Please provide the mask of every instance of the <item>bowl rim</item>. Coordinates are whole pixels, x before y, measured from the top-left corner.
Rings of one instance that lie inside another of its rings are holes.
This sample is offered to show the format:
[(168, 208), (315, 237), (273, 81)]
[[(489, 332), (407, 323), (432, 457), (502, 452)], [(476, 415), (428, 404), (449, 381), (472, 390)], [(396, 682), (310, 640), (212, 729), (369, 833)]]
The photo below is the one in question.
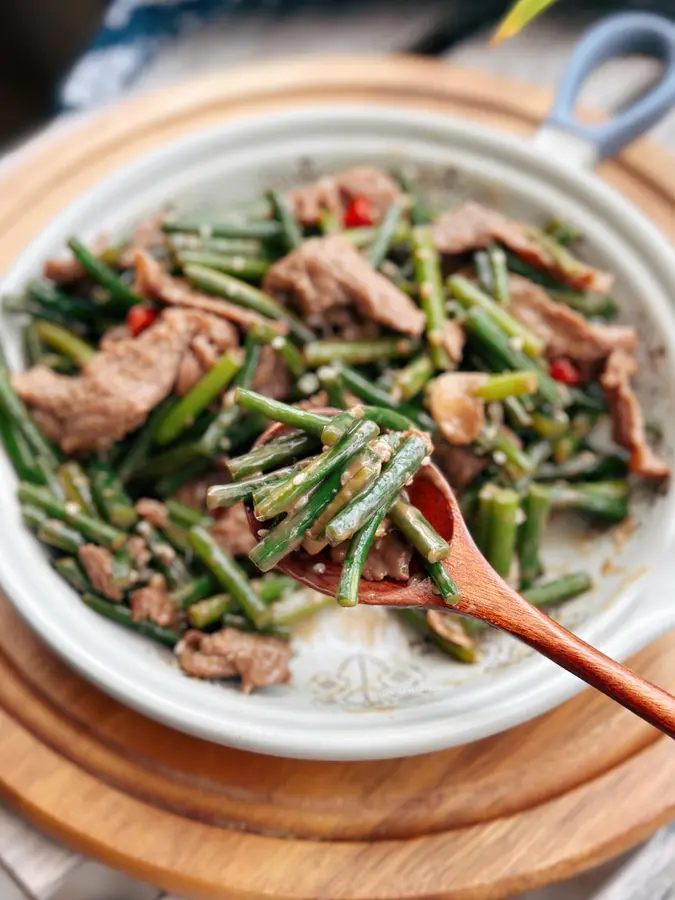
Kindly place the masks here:
[[(402, 730), (394, 713), (381, 712), (377, 724), (378, 746), (372, 746), (372, 729), (341, 727), (319, 731), (285, 723), (283, 715), (253, 713), (235, 694), (231, 699), (232, 719), (214, 723), (214, 715), (205, 704), (178, 702), (154, 686), (135, 679), (74, 640), (65, 623), (53, 621), (30, 589), (30, 577), (4, 555), (0, 558), (0, 584), (15, 608), (50, 646), (85, 677), (128, 706), (180, 730), (243, 749), (298, 758), (358, 760), (401, 756), (438, 750), (477, 739), (537, 716), (576, 694), (584, 685), (544, 660), (528, 661), (503, 678), (498, 695), (489, 684), (482, 684), (472, 695), (472, 703), (486, 693), (499, 701), (498, 710), (492, 710), (489, 727), (477, 720), (472, 709), (457, 707), (450, 720), (420, 723)], [(514, 156), (540, 179), (549, 175), (563, 180), (577, 193), (584, 192), (584, 199), (602, 217), (624, 217), (650, 266), (675, 285), (675, 253), (661, 233), (638, 209), (592, 173), (568, 167), (553, 157), (544, 157), (526, 140), (454, 117), (432, 112), (387, 109), (376, 103), (335, 107), (319, 103), (299, 110), (258, 112), (234, 122), (213, 125), (165, 144), (112, 171), (66, 206), (24, 249), (4, 277), (21, 268), (36, 243), (46, 241), (50, 232), (61, 231), (60, 221), (122, 187), (127, 178), (148, 172), (172, 157), (192, 153), (209, 139), (246, 133), (264, 126), (270, 130), (289, 120), (299, 126), (324, 114), (335, 120), (399, 123), (442, 134), (446, 139), (455, 135), (481, 142), (484, 147)], [(646, 617), (631, 616), (630, 603), (638, 591), (635, 583), (613, 607), (600, 613), (579, 632), (609, 654), (622, 658), (643, 646), (667, 624), (673, 623), (673, 616), (664, 605), (652, 608)], [(672, 358), (675, 345), (675, 323), (672, 310), (658, 300), (654, 313), (662, 325)], [(675, 514), (663, 536), (663, 552), (673, 542)], [(529, 670), (528, 687), (515, 695), (511, 689)], [(248, 721), (242, 720), (241, 711), (249, 709)], [(672, 510), (675, 502), (671, 492), (669, 503)]]

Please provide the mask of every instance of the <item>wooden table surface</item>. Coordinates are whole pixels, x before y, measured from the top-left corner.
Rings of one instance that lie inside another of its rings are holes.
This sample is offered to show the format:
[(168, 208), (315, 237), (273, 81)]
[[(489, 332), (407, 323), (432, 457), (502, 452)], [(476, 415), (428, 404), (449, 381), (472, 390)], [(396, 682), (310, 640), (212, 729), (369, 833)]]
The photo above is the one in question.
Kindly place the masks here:
[[(440, 32), (448, 13), (446, 3), (402, 4), (377, 2), (359, 11), (314, 11), (278, 17), (270, 13), (224, 20), (220, 27), (210, 27), (207, 34), (196, 33), (178, 47), (154, 61), (138, 81), (137, 90), (157, 87), (210, 68), (299, 53), (407, 50), (433, 32)], [(163, 895), (152, 887), (136, 883), (93, 862), (87, 861), (45, 838), (11, 812), (0, 808), (0, 899), (7, 900), (158, 900)], [(553, 88), (560, 77), (570, 48), (591, 20), (586, 16), (556, 13), (532, 25), (521, 36), (495, 50), (485, 47), (485, 33), (477, 34), (441, 55), (451, 63), (502, 74), (516, 80)], [(634, 59), (608, 65), (592, 79), (583, 94), (584, 105), (608, 109), (639, 91), (653, 76), (656, 68), (644, 60)], [(618, 861), (567, 883), (528, 894), (518, 900), (642, 900), (639, 871), (633, 887), (612, 888), (611, 879), (625, 861)], [(639, 862), (644, 873), (675, 859), (675, 837), (667, 831), (653, 839)], [(651, 134), (669, 148), (675, 148), (675, 110)], [(59, 121), (33, 140), (42, 143), (49, 140), (51, 131), (71, 127), (67, 121)], [(30, 143), (7, 155), (0, 166), (11, 165), (14, 157), (30, 152)], [(664, 900), (675, 894), (659, 893)], [(664, 882), (673, 886), (669, 875)]]

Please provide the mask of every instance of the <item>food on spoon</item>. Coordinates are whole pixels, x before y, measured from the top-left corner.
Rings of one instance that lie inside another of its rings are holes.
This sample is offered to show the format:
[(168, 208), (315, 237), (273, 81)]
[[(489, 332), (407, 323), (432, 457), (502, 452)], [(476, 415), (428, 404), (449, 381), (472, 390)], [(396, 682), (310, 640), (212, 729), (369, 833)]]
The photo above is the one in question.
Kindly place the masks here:
[[(283, 195), (271, 190), (263, 202), (210, 219), (180, 219), (163, 212), (142, 221), (126, 245), (69, 240), (70, 255), (45, 262), (44, 277), (4, 304), (7, 311), (28, 314), (25, 336), (28, 371), (12, 373), (0, 364), (0, 435), (18, 476), (23, 519), (52, 554), (56, 569), (96, 613), (175, 650), (179, 665), (192, 677), (240, 679), (244, 691), (287, 682), (292, 651), (291, 624), (324, 608), (327, 600), (278, 575), (263, 574), (292, 553), (340, 573), (338, 599), (345, 606), (357, 603), (359, 581), (432, 579), (449, 612), (400, 611), (392, 614), (459, 662), (473, 662), (480, 654), (480, 632), (450, 612), (457, 590), (443, 563), (453, 547), (411, 503), (410, 484), (433, 458), (457, 491), (475, 540), (492, 565), (538, 606), (559, 604), (591, 588), (585, 572), (546, 581), (542, 549), (549, 517), (572, 512), (609, 525), (625, 519), (630, 505), (628, 473), (658, 483), (669, 470), (646, 440), (647, 429), (631, 382), (637, 371), (635, 329), (610, 323), (617, 310), (608, 293), (614, 278), (575, 256), (576, 231), (560, 221), (541, 229), (471, 202), (434, 217), (411, 180), (364, 165), (325, 177)], [(595, 425), (609, 415), (617, 447), (606, 453), (596, 442)], [(272, 420), (285, 427), (264, 445), (255, 443)], [(257, 538), (248, 524), (255, 514)]]

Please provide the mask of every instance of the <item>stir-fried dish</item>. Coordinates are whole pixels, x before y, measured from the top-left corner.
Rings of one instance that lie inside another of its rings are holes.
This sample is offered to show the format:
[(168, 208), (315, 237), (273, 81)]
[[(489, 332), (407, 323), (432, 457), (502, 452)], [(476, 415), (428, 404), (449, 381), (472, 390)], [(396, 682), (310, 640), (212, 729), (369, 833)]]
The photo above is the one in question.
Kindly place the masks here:
[[(634, 329), (613, 324), (612, 275), (584, 263), (574, 252), (579, 236), (559, 220), (538, 228), (472, 202), (433, 214), (407, 178), (363, 166), (207, 219), (184, 219), (166, 212), (140, 224), (128, 243), (69, 241), (70, 255), (45, 262), (44, 277), (5, 301), (5, 311), (23, 316), (26, 371), (0, 370), (0, 423), (4, 445), (20, 480), (18, 494), (26, 524), (49, 549), (55, 567), (94, 611), (170, 647), (188, 676), (240, 679), (244, 691), (289, 680), (290, 625), (332, 601), (271, 571), (287, 553), (307, 554), (314, 566), (340, 565), (339, 603), (356, 604), (359, 580), (433, 578), (449, 612), (392, 612), (455, 659), (471, 663), (480, 651), (478, 629), (450, 611), (457, 589), (443, 564), (452, 549), (410, 502), (406, 487), (432, 459), (455, 488), (477, 544), (493, 567), (537, 606), (553, 606), (589, 590), (591, 578), (581, 571), (545, 581), (540, 549), (552, 514), (583, 514), (596, 526), (618, 523), (628, 515), (629, 475), (659, 484), (669, 469), (647, 442), (647, 428), (633, 388), (637, 336)], [(608, 453), (596, 439), (596, 426), (609, 416), (615, 445)], [(274, 420), (286, 426), (270, 440), (255, 442)]]

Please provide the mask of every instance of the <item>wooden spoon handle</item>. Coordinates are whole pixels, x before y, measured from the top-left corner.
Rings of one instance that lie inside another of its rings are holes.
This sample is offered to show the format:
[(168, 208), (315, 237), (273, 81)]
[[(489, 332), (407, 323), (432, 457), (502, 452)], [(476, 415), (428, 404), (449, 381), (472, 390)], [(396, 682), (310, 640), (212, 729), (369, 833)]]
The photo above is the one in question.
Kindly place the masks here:
[(491, 606), (490, 616), (482, 615), (484, 620), (512, 634), (584, 681), (618, 702), (670, 737), (675, 737), (675, 697), (599, 651), (534, 607), (504, 584), (501, 591), (500, 602)]

